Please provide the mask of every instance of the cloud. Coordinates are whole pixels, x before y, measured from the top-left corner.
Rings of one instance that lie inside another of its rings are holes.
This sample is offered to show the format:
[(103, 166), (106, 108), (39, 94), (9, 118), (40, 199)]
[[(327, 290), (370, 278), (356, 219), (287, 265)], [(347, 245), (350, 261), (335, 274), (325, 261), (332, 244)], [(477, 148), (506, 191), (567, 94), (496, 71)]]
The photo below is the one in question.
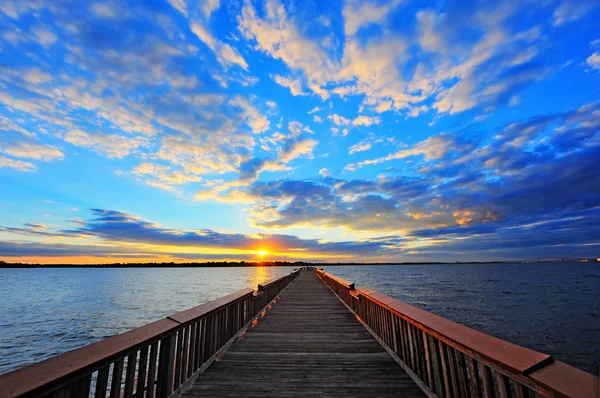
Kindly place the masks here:
[(304, 72), (308, 82), (307, 87), (324, 99), (329, 96), (326, 90), (322, 87), (328, 75), (334, 68), (325, 51), (315, 42), (306, 38), (302, 35), (293, 21), (289, 18), (284, 6), (278, 0), (268, 0), (265, 5), (265, 19), (259, 17), (255, 8), (250, 1), (246, 1), (238, 18), (239, 29), (245, 39), (256, 41), (256, 49), (267, 53), (272, 57), (282, 61), (293, 70), (300, 70)]
[(291, 140), (285, 143), (279, 154), (278, 160), (284, 163), (287, 163), (296, 158), (304, 156), (307, 157), (312, 158), (312, 154), (315, 147), (318, 143), (318, 141), (312, 139), (305, 138), (297, 140)]
[(174, 8), (176, 9), (184, 15), (187, 16), (188, 14), (187, 1), (185, 0), (168, 0), (169, 4)]
[(19, 171), (28, 172), (33, 172), (37, 171), (37, 167), (29, 162), (22, 161), (10, 159), (0, 155), (0, 167), (12, 168)]
[(192, 32), (205, 44), (214, 52), (219, 62), (223, 67), (227, 68), (233, 65), (237, 65), (243, 69), (248, 71), (248, 65), (243, 57), (232, 47), (228, 44), (222, 42), (213, 36), (202, 23), (196, 22), (192, 22), (191, 27)]
[(130, 154), (138, 148), (148, 145), (148, 139), (139, 136), (130, 138), (115, 134), (106, 135), (104, 134), (92, 134), (78, 130), (73, 130), (64, 134), (63, 139), (67, 142), (77, 146), (88, 148), (100, 154), (104, 154), (111, 158), (122, 158)]
[(393, 1), (379, 6), (368, 2), (363, 2), (355, 0), (346, 1), (342, 12), (344, 17), (344, 29), (346, 36), (351, 36), (357, 33), (361, 27), (364, 27), (376, 23), (382, 23), (388, 13), (398, 5), (401, 1)]
[(574, 21), (582, 17), (588, 13), (594, 6), (594, 2), (585, 0), (576, 1), (574, 0), (563, 0), (560, 6), (554, 11), (553, 16), (553, 22), (554, 26), (559, 26), (564, 24), (570, 22)]
[(313, 121), (317, 123), (321, 123), (325, 120), (323, 118), (317, 115), (314, 115), (313, 117)]
[(264, 132), (269, 129), (270, 123), (268, 119), (263, 115), (249, 102), (244, 98), (240, 96), (237, 96), (230, 101), (230, 104), (240, 108), (244, 111), (246, 122), (251, 129), (252, 129), (253, 133), (260, 133)]
[(599, 52), (595, 52), (586, 59), (586, 63), (592, 68), (595, 69), (600, 70), (600, 54)]
[(372, 144), (369, 142), (362, 141), (352, 146), (349, 149), (349, 154), (353, 154), (359, 152), (366, 151), (372, 148)]
[(60, 160), (64, 159), (64, 154), (60, 151), (52, 146), (21, 142), (9, 144), (4, 144), (0, 141), (0, 152), (19, 158), (23, 158), (47, 161)]
[(337, 114), (332, 114), (334, 115), (329, 115), (327, 118), (333, 121), (333, 123), (334, 123), (339, 126), (345, 125), (349, 125), (351, 122), (350, 120), (344, 117)]
[(455, 141), (450, 136), (442, 134), (443, 135), (432, 136), (425, 140), (420, 142), (410, 149), (404, 149), (386, 156), (375, 159), (363, 161), (357, 164), (351, 164), (345, 167), (348, 170), (355, 170), (358, 168), (368, 165), (375, 165), (384, 162), (406, 158), (412, 156), (423, 155), (425, 160), (434, 160), (442, 158), (451, 150), (464, 150), (464, 148)]
[(118, 256), (123, 253), (133, 257), (154, 256), (159, 254), (177, 257), (186, 253), (193, 258), (216, 252), (222, 257), (226, 253), (238, 254), (245, 258), (252, 258), (258, 248), (268, 248), (270, 252), (280, 253), (282, 258), (293, 258), (294, 254), (315, 259), (332, 257), (351, 258), (369, 254), (375, 256), (393, 252), (388, 247), (400, 241), (395, 237), (335, 242), (317, 239), (303, 239), (292, 235), (276, 234), (262, 234), (250, 235), (235, 233), (226, 233), (208, 229), (194, 230), (179, 230), (166, 227), (123, 212), (103, 209), (90, 209), (91, 219), (82, 221), (77, 228), (57, 231), (50, 231), (29, 227), (1, 227), (4, 231), (27, 236), (38, 233), (53, 234), (57, 236), (100, 239), (104, 244), (100, 246), (82, 245), (71, 245), (60, 243), (10, 242), (0, 241), (0, 247), (4, 256), (68, 256), (84, 254), (90, 256)]
[(293, 96), (298, 96), (307, 95), (307, 93), (304, 93), (302, 89), (302, 85), (300, 81), (291, 78), (278, 75), (271, 75), (271, 78), (278, 84), (284, 87), (288, 88)]
[(359, 116), (352, 121), (352, 125), (355, 126), (366, 126), (377, 125), (381, 123), (381, 119), (378, 117), (372, 117), (366, 116), (362, 115), (364, 116)]

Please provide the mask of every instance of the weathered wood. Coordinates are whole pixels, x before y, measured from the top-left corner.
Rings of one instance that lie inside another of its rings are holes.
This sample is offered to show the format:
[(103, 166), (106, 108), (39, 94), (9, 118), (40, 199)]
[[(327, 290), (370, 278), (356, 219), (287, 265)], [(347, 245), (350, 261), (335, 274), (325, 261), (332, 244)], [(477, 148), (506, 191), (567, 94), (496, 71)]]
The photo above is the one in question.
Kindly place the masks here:
[(175, 359), (175, 348), (176, 340), (175, 335), (171, 335), (160, 341), (160, 349), (158, 370), (158, 374), (157, 397), (168, 397), (173, 390), (173, 376), (174, 368), (173, 364)]
[(136, 398), (143, 398), (144, 396), (145, 385), (147, 373), (148, 357), (148, 347), (144, 347), (140, 352), (139, 365), (137, 378), (136, 391)]
[(123, 373), (124, 359), (120, 359), (113, 364), (112, 376), (110, 392), (110, 398), (120, 398), (121, 388), (122, 377)]
[(342, 303), (312, 272), (302, 272), (294, 283), (277, 301), (257, 323), (238, 338), (221, 359), (213, 363), (195, 382), (193, 386), (182, 392), (183, 397), (210, 396), (294, 396), (311, 395), (334, 396), (354, 396), (360, 393), (364, 396), (425, 396), (420, 389)]
[(4, 375), (0, 376), (0, 396), (12, 397), (27, 394), (31, 396), (40, 395), (37, 393), (47, 385), (71, 377), (74, 369), (80, 369), (81, 373), (74, 381), (95, 370), (111, 364), (117, 356), (124, 357), (138, 350), (144, 344), (158, 340), (180, 324), (170, 319), (163, 319), (125, 333), (106, 339), (15, 371)]
[(128, 356), (126, 373), (124, 391), (124, 398), (130, 398), (133, 396), (134, 388), (134, 382), (136, 370), (137, 352)]
[(508, 377), (502, 374), (497, 372), (496, 375), (497, 382), (500, 398), (511, 398), (512, 395), (511, 390), (510, 383)]
[(105, 398), (106, 396), (108, 384), (109, 366), (106, 366), (98, 371), (97, 375), (95, 393), (95, 398)]
[(531, 374), (530, 378), (536, 381), (542, 389), (554, 395), (563, 396), (589, 398), (598, 397), (600, 393), (600, 384), (598, 378), (590, 374), (560, 362), (556, 362)]
[(428, 333), (450, 345), (458, 348), (470, 356), (483, 361), (488, 365), (495, 366), (520, 374), (526, 374), (552, 362), (552, 358), (549, 355), (525, 348), (485, 334), (429, 312), (420, 309), (367, 288), (359, 286), (356, 290), (361, 295), (377, 302), (384, 304), (396, 313), (413, 324), (419, 325)]
[(150, 356), (148, 370), (148, 379), (146, 393), (146, 398), (154, 398), (155, 394), (155, 384), (157, 373), (158, 349), (158, 342), (151, 345), (150, 350)]

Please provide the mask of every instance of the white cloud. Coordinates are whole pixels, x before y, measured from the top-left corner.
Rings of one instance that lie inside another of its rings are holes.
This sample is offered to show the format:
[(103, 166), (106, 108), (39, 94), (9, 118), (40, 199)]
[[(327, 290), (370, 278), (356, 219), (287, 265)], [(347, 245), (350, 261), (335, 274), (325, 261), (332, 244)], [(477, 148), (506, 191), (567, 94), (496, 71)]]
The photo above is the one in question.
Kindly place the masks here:
[(327, 177), (331, 175), (328, 169), (327, 168), (323, 168), (319, 170), (318, 174), (324, 177)]
[(261, 133), (269, 129), (270, 125), (270, 121), (263, 115), (251, 104), (244, 98), (240, 96), (237, 96), (230, 101), (230, 104), (243, 109), (243, 113), (245, 116), (246, 122), (251, 128), (254, 133)]
[(187, 17), (188, 13), (187, 4), (186, 0), (168, 0), (169, 4), (180, 12)]
[(37, 167), (31, 163), (22, 161), (15, 160), (0, 156), (0, 168), (3, 167), (11, 168), (19, 171), (28, 172), (35, 172), (37, 169)]
[(213, 12), (217, 10), (220, 6), (220, 0), (205, 0), (203, 5), (202, 6), (202, 10), (206, 18), (210, 18)]
[(315, 147), (318, 143), (318, 141), (311, 139), (304, 139), (295, 141), (283, 147), (279, 153), (278, 160), (283, 163), (287, 163), (294, 159), (301, 157), (305, 157), (312, 158), (312, 153)]
[(89, 148), (98, 153), (105, 154), (110, 158), (122, 158), (128, 155), (138, 148), (148, 144), (148, 140), (144, 137), (127, 137), (116, 134), (109, 135), (99, 134), (91, 134), (78, 130), (74, 130), (66, 133), (63, 137), (65, 141), (77, 146)]
[(554, 11), (553, 16), (553, 22), (554, 26), (559, 26), (566, 23), (574, 21), (586, 15), (589, 10), (594, 7), (594, 2), (586, 0), (563, 0), (560, 6)]
[(308, 95), (302, 89), (302, 85), (300, 81), (295, 79), (278, 75), (271, 75), (271, 78), (278, 84), (284, 87), (288, 88), (293, 96), (299, 96)]
[(315, 107), (308, 112), (308, 114), (312, 114), (317, 112), (321, 110), (322, 109), (318, 106)]
[(586, 63), (591, 67), (594, 69), (600, 70), (600, 54), (599, 52), (595, 52), (586, 59)]
[(408, 118), (413, 117), (417, 117), (421, 114), (426, 112), (430, 109), (425, 105), (420, 105), (422, 106), (417, 106), (411, 107), (407, 115)]
[(38, 43), (43, 46), (49, 46), (56, 42), (57, 38), (56, 34), (49, 30), (43, 27), (37, 27), (32, 30), (34, 40)]
[(395, 8), (400, 2), (399, 0), (395, 0), (379, 6), (371, 3), (357, 0), (350, 0), (345, 2), (344, 8), (342, 12), (344, 17), (344, 28), (346, 36), (351, 36), (357, 33), (360, 28), (375, 23), (382, 23), (389, 12)]
[(245, 60), (234, 48), (227, 44), (219, 43), (219, 48), (217, 57), (220, 63), (225, 66), (237, 65), (245, 70), (248, 70), (248, 65)]
[(30, 68), (24, 71), (21, 75), (22, 78), (29, 83), (34, 85), (46, 83), (53, 80), (53, 76), (51, 74), (44, 72), (38, 68)]
[(370, 149), (371, 149), (372, 145), (370, 142), (364, 141), (362, 141), (358, 143), (349, 147), (349, 154), (353, 154), (359, 152), (366, 151)]
[(288, 16), (284, 6), (278, 0), (268, 0), (265, 5), (265, 18), (260, 18), (251, 2), (246, 1), (238, 18), (239, 30), (245, 38), (256, 42), (256, 49), (267, 53), (276, 59), (280, 59), (293, 70), (302, 70), (307, 78), (307, 87), (323, 98), (327, 98), (328, 94), (326, 90), (322, 88), (328, 77), (335, 69), (327, 54), (318, 43), (303, 37), (296, 26)]
[(333, 121), (333, 123), (334, 123), (339, 126), (344, 125), (348, 125), (352, 122), (350, 120), (342, 116), (337, 114), (332, 114), (334, 115), (329, 115), (327, 118)]
[(198, 38), (200, 40), (210, 48), (211, 50), (216, 51), (217, 41), (209, 31), (201, 24), (197, 22), (193, 22), (191, 25), (191, 30)]
[(355, 164), (350, 164), (346, 166), (347, 170), (353, 171), (366, 165), (375, 165), (387, 161), (401, 159), (412, 156), (423, 155), (426, 161), (443, 158), (453, 147), (453, 143), (446, 135), (436, 135), (429, 138), (416, 144), (413, 148), (401, 150), (395, 153), (379, 158), (365, 161)]
[(362, 115), (356, 118), (352, 121), (352, 125), (355, 126), (370, 126), (376, 124), (378, 124), (377, 125), (381, 123), (381, 119), (378, 117), (370, 117)]
[(317, 123), (322, 123), (324, 119), (318, 115), (314, 115), (313, 117), (313, 121)]
[(197, 22), (192, 22), (191, 27), (192, 32), (215, 53), (217, 59), (222, 66), (226, 68), (232, 65), (237, 65), (246, 70), (249, 68), (244, 58), (232, 47), (228, 44), (223, 43), (212, 35), (203, 24)]
[(118, 16), (117, 12), (106, 3), (96, 2), (97, 3), (93, 3), (90, 7), (92, 13), (99, 17), (110, 19), (114, 19), (118, 18)]
[(22, 142), (6, 145), (0, 144), (0, 151), (14, 157), (47, 161), (60, 160), (64, 159), (64, 154), (57, 149), (51, 146)]

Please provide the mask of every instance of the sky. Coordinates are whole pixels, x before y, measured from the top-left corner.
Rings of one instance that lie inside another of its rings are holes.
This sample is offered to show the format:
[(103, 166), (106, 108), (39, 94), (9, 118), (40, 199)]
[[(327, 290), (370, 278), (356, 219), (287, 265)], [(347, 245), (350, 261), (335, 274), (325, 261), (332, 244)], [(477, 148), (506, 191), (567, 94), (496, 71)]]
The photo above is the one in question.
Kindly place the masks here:
[(448, 1), (252, 1), (248, 0), (84, 1), (1, 0), (0, 5), (0, 259), (8, 262), (87, 263), (166, 261), (269, 260), (345, 262), (475, 261), (567, 257), (600, 257), (600, 3), (592, 0)]

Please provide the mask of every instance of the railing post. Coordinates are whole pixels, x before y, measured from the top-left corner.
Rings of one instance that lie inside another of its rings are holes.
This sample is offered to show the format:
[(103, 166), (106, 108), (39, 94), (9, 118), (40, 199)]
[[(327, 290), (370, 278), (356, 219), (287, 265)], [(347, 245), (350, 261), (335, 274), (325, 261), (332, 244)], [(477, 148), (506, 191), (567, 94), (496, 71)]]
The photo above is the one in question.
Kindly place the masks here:
[(157, 394), (157, 398), (166, 398), (172, 393), (173, 389), (174, 361), (176, 337), (177, 335), (173, 334), (161, 340), (160, 349)]

